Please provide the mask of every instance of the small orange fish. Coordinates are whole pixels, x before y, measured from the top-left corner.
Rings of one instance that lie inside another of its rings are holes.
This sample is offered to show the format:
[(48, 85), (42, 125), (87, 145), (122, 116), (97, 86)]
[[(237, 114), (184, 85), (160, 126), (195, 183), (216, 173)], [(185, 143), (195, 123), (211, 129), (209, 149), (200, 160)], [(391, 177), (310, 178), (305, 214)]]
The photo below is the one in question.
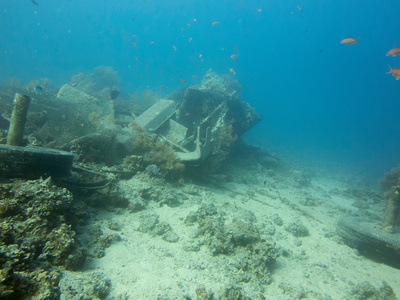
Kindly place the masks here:
[(175, 45), (173, 47), (174, 51), (177, 51), (177, 49)]
[(346, 38), (344, 39), (339, 43), (344, 44), (351, 44), (358, 43), (359, 38), (355, 39), (357, 38)]
[(229, 57), (232, 59), (233, 59), (239, 56), (240, 55), (234, 54), (233, 54)]
[(392, 68), (390, 65), (389, 68), (390, 66), (390, 71), (385, 74), (390, 74), (390, 73), (397, 79), (395, 80), (400, 80), (400, 68)]
[(126, 36), (122, 39), (126, 40), (127, 38), (127, 36)]
[(191, 114), (189, 113), (185, 113), (185, 116), (189, 116)]
[(160, 85), (159, 88), (160, 89), (164, 86), (162, 85)]
[(257, 8), (258, 13), (259, 12), (262, 12), (262, 9), (261, 8)]
[(229, 69), (229, 70), (232, 74), (236, 75), (236, 71), (232, 68)]
[(132, 37), (136, 37), (138, 35), (135, 34), (133, 35), (132, 36)]
[(195, 22), (199, 21), (195, 18), (192, 20)]
[(150, 44), (154, 44), (154, 41), (151, 41)]
[(202, 54), (199, 54), (199, 58), (203, 57), (202, 56)]
[(187, 82), (183, 79), (179, 79), (179, 81), (181, 81), (183, 83)]
[(394, 56), (392, 57), (399, 55), (400, 55), (400, 47), (397, 47), (392, 49), (385, 55), (388, 56)]
[(192, 40), (192, 37), (189, 38), (189, 44)]
[(190, 23), (186, 23), (188, 24), (186, 25), (190, 27), (192, 25)]
[(212, 24), (212, 26), (214, 26), (218, 24), (219, 22), (218, 21), (214, 21)]
[(192, 75), (192, 78), (196, 78), (198, 76), (196, 75)]
[(239, 47), (237, 45), (236, 45), (233, 50), (235, 50)]

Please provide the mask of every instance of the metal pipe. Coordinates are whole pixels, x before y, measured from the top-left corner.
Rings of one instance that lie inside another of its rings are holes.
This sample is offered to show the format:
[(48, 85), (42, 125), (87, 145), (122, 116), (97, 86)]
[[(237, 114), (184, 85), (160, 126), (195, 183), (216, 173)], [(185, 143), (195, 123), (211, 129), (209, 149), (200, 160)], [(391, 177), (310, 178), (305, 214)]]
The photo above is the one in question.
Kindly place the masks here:
[(14, 106), (11, 118), (10, 123), (9, 129), (7, 137), (7, 145), (22, 146), (23, 135), (25, 123), (27, 119), (27, 112), (30, 104), (31, 98), (25, 95), (16, 92), (14, 100), (13, 105)]

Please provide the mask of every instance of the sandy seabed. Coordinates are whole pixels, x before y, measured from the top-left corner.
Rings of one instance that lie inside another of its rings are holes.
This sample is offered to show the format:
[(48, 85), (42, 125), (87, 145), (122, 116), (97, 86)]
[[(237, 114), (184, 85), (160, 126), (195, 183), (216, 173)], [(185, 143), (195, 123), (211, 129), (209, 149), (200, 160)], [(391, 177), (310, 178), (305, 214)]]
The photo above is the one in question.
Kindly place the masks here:
[[(365, 216), (382, 218), (385, 204), (382, 193), (363, 184), (354, 174), (330, 170), (297, 168), (278, 165), (268, 169), (255, 162), (237, 161), (221, 174), (186, 180), (184, 184), (172, 185), (159, 178), (152, 178), (140, 175), (119, 183), (120, 191), (128, 197), (135, 197), (140, 189), (154, 190), (154, 195), (167, 194), (180, 200), (173, 206), (149, 199), (145, 210), (132, 213), (127, 210), (100, 211), (95, 219), (104, 232), (112, 232), (107, 224), (117, 224), (120, 241), (114, 242), (106, 250), (106, 255), (99, 259), (88, 259), (82, 273), (101, 272), (112, 281), (112, 288), (106, 299), (200, 299), (198, 291), (202, 288), (210, 295), (228, 287), (241, 288), (242, 295), (255, 299), (360, 299), (354, 293), (360, 285), (368, 283), (376, 289), (382, 288), (384, 281), (391, 287), (396, 295), (400, 295), (400, 270), (364, 257), (344, 243), (335, 231), (338, 219), (343, 216)], [(270, 280), (266, 283), (257, 280), (252, 268), (235, 268), (238, 258), (235, 253), (214, 255), (207, 243), (199, 236), (197, 223), (188, 224), (187, 218), (204, 205), (215, 206), (227, 226), (237, 219), (252, 223), (259, 234), (262, 242), (269, 243), (279, 250), (280, 256), (269, 266)], [(157, 217), (158, 222), (167, 224), (179, 239), (168, 241), (160, 235), (147, 232), (141, 228), (141, 222), (149, 216)], [(305, 236), (289, 230), (290, 224), (302, 224), (309, 231)], [(352, 205), (356, 201), (366, 203), (365, 208), (358, 208)], [(248, 271), (249, 276), (238, 276)], [(241, 282), (238, 278), (248, 278)]]

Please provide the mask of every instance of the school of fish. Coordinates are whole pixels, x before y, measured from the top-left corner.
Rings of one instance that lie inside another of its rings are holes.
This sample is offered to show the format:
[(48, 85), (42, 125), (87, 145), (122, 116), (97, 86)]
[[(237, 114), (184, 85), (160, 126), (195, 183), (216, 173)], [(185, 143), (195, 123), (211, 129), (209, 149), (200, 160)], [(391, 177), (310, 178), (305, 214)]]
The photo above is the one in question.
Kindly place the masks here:
[[(400, 80), (400, 68), (393, 68), (393, 67), (389, 65), (390, 69), (386, 74), (391, 74), (397, 79), (395, 80)], [(400, 55), (400, 47), (396, 47), (394, 48), (393, 48), (386, 53), (386, 56), (390, 56), (394, 57), (398, 55)], [(341, 44), (354, 44), (358, 43), (359, 38), (346, 38), (340, 41)]]
[[(391, 74), (397, 79), (395, 80), (400, 80), (400, 67), (393, 67), (389, 65), (390, 69), (386, 74)], [(340, 43), (345, 45), (358, 44), (359, 42), (359, 38), (349, 37), (341, 40)], [(400, 47), (395, 47), (390, 50), (386, 53), (386, 57), (387, 56), (395, 57), (400, 55)], [(137, 35), (135, 34), (129, 36), (127, 35), (122, 38), (125, 40), (130, 39), (134, 50), (135, 50), (138, 42), (136, 40)], [(233, 46), (233, 53), (228, 57), (233, 60), (236, 61), (239, 56), (240, 55), (234, 52), (238, 49), (238, 45)], [(196, 23), (202, 23), (198, 18), (192, 18), (194, 23), (188, 23), (186, 24), (188, 27), (195, 26)], [(215, 20), (209, 24), (213, 27), (217, 27), (221, 25), (219, 20)], [(202, 53), (198, 53), (198, 59), (203, 63), (205, 58)], [(228, 67), (229, 72), (234, 75), (238, 74), (233, 67)], [(176, 45), (172, 45), (173, 52), (179, 52)], [(259, 12), (257, 13), (262, 13), (263, 11), (261, 7), (257, 7), (259, 8), (254, 8)], [(180, 78), (179, 81), (184, 84), (186, 83), (186, 79)], [(188, 41), (189, 45), (192, 42), (193, 38), (189, 36)], [(297, 9), (301, 12), (303, 8), (299, 4)], [(149, 44), (152, 45), (156, 44), (156, 41), (150, 41)], [(30, 0), (36, 5), (38, 5), (35, 0)], [(197, 75), (193, 75), (191, 79), (197, 78)], [(159, 85), (160, 90), (164, 85)], [(146, 71), (146, 74), (149, 75), (149, 71)], [(221, 46), (219, 50), (224, 50)], [(134, 58), (138, 61), (138, 56)], [(185, 30), (182, 26), (181, 31)], [(134, 16), (132, 20), (136, 20)], [(249, 32), (250, 34), (251, 30), (250, 28)], [(136, 39), (133, 42), (132, 39)], [(144, 78), (141, 75), (140, 78)], [(175, 80), (172, 77), (171, 80)], [(241, 20), (238, 21), (240, 24)], [(148, 66), (146, 64), (146, 69)]]

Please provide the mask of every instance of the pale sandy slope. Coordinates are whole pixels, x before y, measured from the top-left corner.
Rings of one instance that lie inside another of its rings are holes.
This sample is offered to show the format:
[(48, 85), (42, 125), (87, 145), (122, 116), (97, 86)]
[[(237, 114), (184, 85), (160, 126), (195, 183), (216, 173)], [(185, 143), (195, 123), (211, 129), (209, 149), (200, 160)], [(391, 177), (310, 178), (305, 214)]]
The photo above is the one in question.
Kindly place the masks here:
[[(400, 270), (368, 260), (346, 245), (342, 244), (334, 229), (340, 216), (357, 213), (358, 209), (350, 205), (355, 199), (351, 186), (357, 186), (360, 195), (368, 195), (368, 188), (359, 185), (356, 178), (352, 175), (314, 170), (312, 174), (302, 169), (287, 167), (267, 170), (255, 162), (236, 163), (228, 170), (229, 178), (223, 174), (209, 179), (213, 184), (188, 182), (183, 186), (169, 186), (165, 183), (157, 182), (168, 186), (167, 190), (173, 191), (186, 195), (180, 206), (172, 207), (165, 205), (161, 207), (153, 201), (146, 210), (138, 213), (130, 213), (125, 210), (117, 212), (101, 212), (97, 217), (104, 231), (108, 230), (105, 225), (110, 220), (118, 223), (121, 227), (120, 235), (123, 241), (113, 243), (106, 251), (106, 255), (100, 259), (92, 259), (87, 262), (85, 272), (102, 271), (112, 280), (112, 290), (107, 299), (153, 299), (182, 299), (186, 296), (196, 300), (196, 289), (203, 286), (209, 291), (216, 292), (221, 288), (232, 283), (243, 288), (243, 293), (255, 299), (299, 299), (303, 297), (310, 299), (344, 299), (356, 285), (366, 281), (378, 289), (385, 280), (393, 289), (396, 295), (400, 295)], [(223, 212), (227, 223), (233, 217), (239, 218), (251, 211), (257, 218), (256, 224), (260, 228), (271, 228), (271, 223), (276, 232), (272, 235), (264, 234), (263, 238), (274, 242), (285, 251), (277, 261), (272, 271), (272, 283), (264, 286), (256, 286), (251, 283), (234, 283), (226, 266), (230, 263), (231, 257), (222, 255), (212, 256), (207, 246), (203, 245), (198, 252), (183, 250), (189, 245), (197, 244), (193, 235), (196, 228), (186, 225), (184, 221), (189, 212), (196, 211), (203, 203), (213, 203)], [(137, 231), (140, 216), (149, 212), (159, 215), (161, 221), (167, 221), (180, 239), (175, 243), (170, 243), (157, 236)], [(311, 234), (307, 237), (296, 238), (283, 228), (294, 221), (301, 221), (308, 229)], [(121, 183), (121, 191), (125, 192), (128, 196), (144, 182), (132, 179)], [(374, 204), (372, 199), (364, 199), (372, 206), (366, 213), (381, 214), (383, 210), (383, 203)], [(284, 221), (280, 227), (271, 221), (276, 214)], [(310, 178), (312, 184), (306, 184)]]

